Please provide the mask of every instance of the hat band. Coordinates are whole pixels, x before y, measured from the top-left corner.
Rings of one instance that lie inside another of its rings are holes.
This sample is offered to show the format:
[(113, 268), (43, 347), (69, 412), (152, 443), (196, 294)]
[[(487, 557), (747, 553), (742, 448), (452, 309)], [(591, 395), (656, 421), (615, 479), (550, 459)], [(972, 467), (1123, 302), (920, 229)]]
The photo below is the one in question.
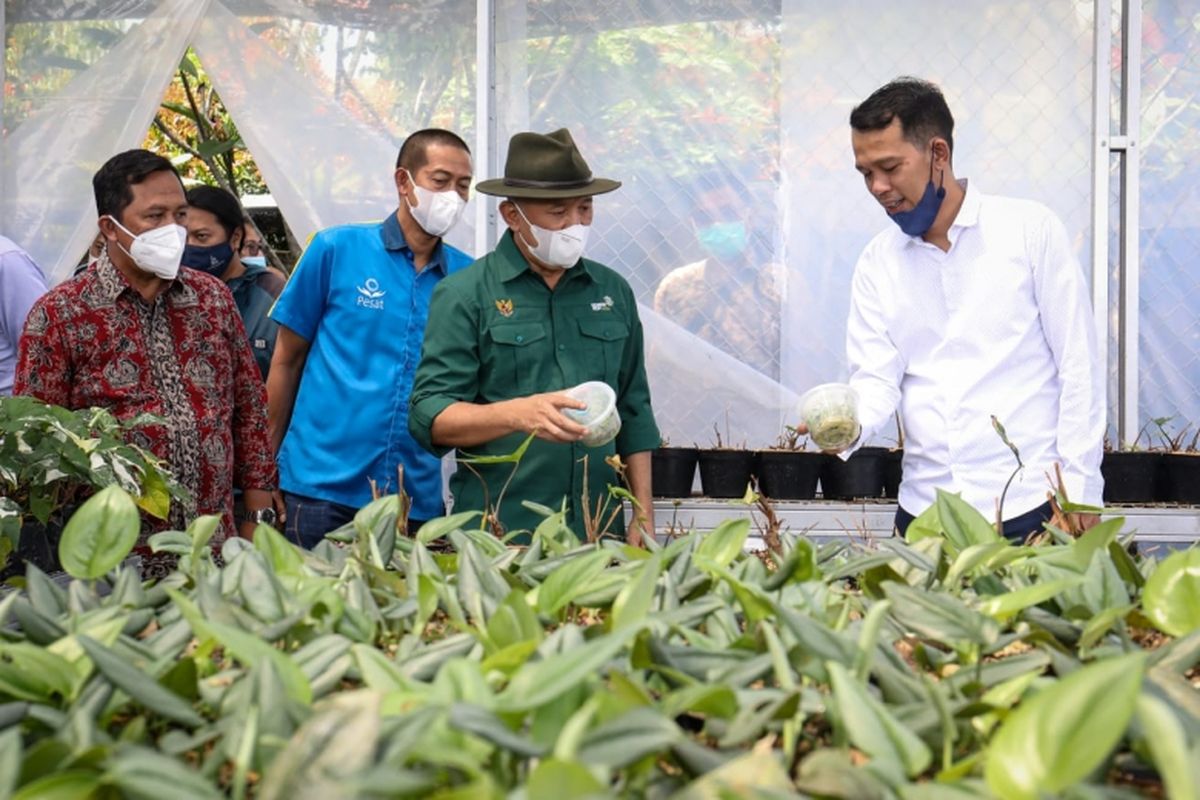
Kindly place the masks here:
[(522, 179), (505, 177), (503, 180), (504, 185), (521, 188), (556, 189), (570, 189), (583, 187), (593, 182), (592, 175), (589, 173), (586, 177), (578, 181), (544, 181), (528, 179)]

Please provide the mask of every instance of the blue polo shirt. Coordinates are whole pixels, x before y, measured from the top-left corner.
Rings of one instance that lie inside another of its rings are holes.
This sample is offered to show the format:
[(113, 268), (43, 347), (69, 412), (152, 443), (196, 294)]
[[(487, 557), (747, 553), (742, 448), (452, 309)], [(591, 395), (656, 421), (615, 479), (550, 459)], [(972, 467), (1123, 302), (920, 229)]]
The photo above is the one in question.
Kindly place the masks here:
[(443, 515), (440, 460), (416, 443), (408, 432), (408, 406), (434, 287), (443, 277), (471, 264), (471, 257), (442, 241), (424, 269), (418, 273), (395, 212), (380, 223), (337, 226), (314, 235), (269, 316), (310, 343), (289, 426), (279, 454), (280, 486), (288, 492), (354, 507), (365, 505), (371, 498), (371, 480), (385, 493), (396, 492), (399, 465), (404, 465), (404, 488), (412, 500), (411, 517), (424, 520)]

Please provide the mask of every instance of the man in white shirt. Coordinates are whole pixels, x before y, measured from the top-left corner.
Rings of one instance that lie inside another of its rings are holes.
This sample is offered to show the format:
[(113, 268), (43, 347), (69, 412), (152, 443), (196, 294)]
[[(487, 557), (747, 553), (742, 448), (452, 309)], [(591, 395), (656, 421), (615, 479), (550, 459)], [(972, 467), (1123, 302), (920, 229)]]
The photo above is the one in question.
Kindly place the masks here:
[[(1102, 365), (1098, 362), (1093, 318), (1084, 277), (1060, 219), (1038, 202), (987, 195), (952, 172), (953, 118), (937, 85), (902, 77), (882, 87), (853, 110), (850, 118), (855, 164), (868, 189), (896, 224), (870, 241), (855, 267), (847, 338), (850, 381), (860, 395), (861, 442), (885, 426), (898, 406), (907, 435), (896, 525), (902, 535), (914, 516), (935, 502), (937, 488), (956, 492), (991, 520), (1003, 495), (1004, 536), (1019, 542), (1051, 517), (1047, 494), (1058, 463), (1070, 500), (1100, 506), (1103, 485), (1100, 466), (1106, 415)], [(993, 415), (1004, 425), (1025, 466), (1004, 492), (1017, 460), (992, 426)], [(1079, 515), (1078, 525), (1085, 529), (1099, 521), (1095, 515)]]

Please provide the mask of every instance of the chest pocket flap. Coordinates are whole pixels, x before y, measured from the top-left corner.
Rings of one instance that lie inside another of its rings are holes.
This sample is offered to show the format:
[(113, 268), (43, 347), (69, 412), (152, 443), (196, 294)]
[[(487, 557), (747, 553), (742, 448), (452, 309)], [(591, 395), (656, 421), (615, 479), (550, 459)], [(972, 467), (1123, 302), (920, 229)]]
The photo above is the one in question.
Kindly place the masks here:
[(520, 347), (526, 346), (534, 342), (544, 339), (546, 335), (543, 323), (515, 322), (496, 324), (489, 329), (489, 335), (494, 343), (499, 344)]
[(602, 319), (592, 318), (580, 318), (579, 323), (580, 331), (583, 336), (608, 342), (618, 342), (628, 337), (628, 326), (622, 321), (615, 318)]

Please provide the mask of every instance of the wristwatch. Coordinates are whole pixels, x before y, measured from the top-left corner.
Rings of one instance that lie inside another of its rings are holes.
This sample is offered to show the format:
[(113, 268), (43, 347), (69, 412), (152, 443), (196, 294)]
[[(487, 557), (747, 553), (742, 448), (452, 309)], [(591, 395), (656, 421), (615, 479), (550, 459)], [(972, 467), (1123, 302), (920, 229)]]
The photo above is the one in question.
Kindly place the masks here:
[(273, 507), (268, 506), (257, 510), (246, 510), (242, 518), (242, 522), (253, 523), (260, 523), (274, 526), (277, 520), (277, 516)]

